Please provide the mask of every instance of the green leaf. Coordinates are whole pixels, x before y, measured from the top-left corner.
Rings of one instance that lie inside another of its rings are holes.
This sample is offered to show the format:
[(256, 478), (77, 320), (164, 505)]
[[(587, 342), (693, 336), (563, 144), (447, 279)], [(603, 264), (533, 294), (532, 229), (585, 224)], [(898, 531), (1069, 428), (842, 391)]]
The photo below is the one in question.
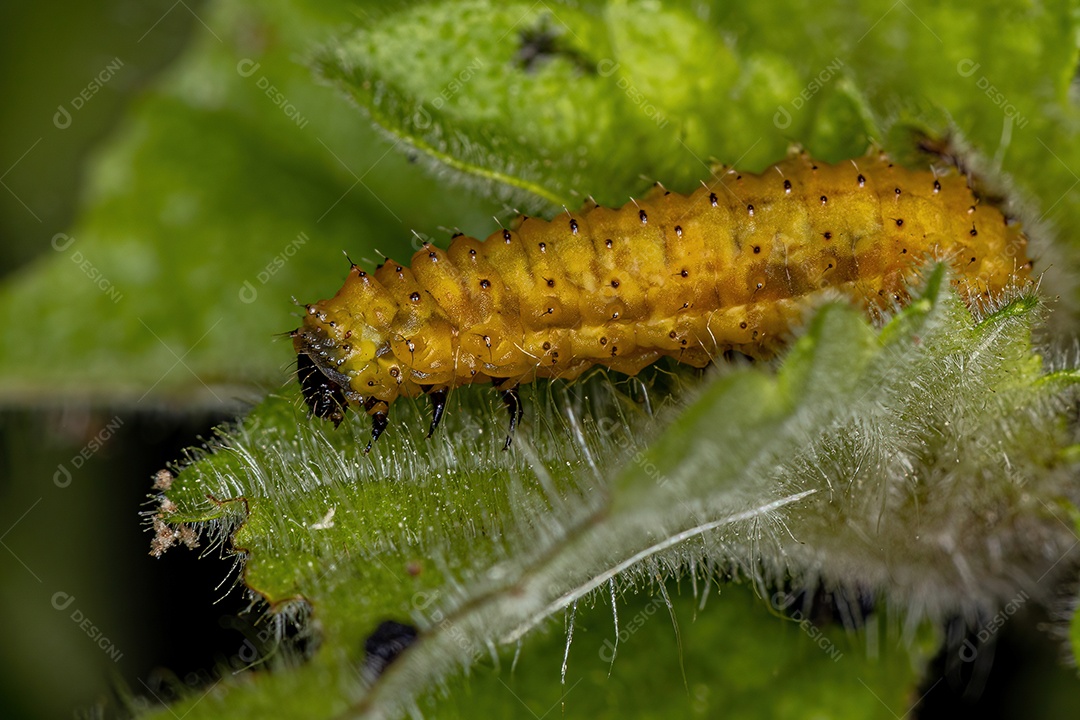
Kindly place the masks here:
[(377, 252), (412, 252), (408, 226), (439, 237), (453, 210), (459, 223), (489, 221), (490, 210), (441, 187), (383, 141), (335, 91), (316, 82), (304, 59), (317, 40), (350, 18), (351, 3), (309, 9), (305, 3), (209, 4), (192, 45), (159, 86), (148, 91), (91, 164), (83, 210), (74, 227), (44, 236), (47, 251), (31, 269), (0, 286), (0, 318), (14, 341), (0, 346), (0, 398), (28, 400), (76, 396), (99, 401), (220, 405), (259, 398), (282, 383), (293, 357), (288, 344), (274, 338), (298, 325), (291, 296), (331, 295), (348, 268), (343, 249), (358, 260), (379, 258)]
[[(1022, 295), (976, 323), (951, 293), (940, 266), (928, 277), (926, 291), (877, 335), (855, 311), (843, 305), (824, 305), (775, 376), (766, 367), (726, 368), (684, 400), (651, 418), (606, 382), (535, 387), (533, 416), (509, 453), (502, 452), (497, 422), (468, 388), (456, 394), (445, 433), (420, 447), (423, 413), (412, 403), (370, 455), (364, 456), (367, 420), (354, 418), (337, 431), (303, 419), (296, 396), (269, 399), (209, 454), (185, 469), (170, 487), (158, 524), (158, 543), (169, 543), (176, 524), (196, 522), (246, 550), (245, 581), (275, 606), (304, 598), (318, 620), (319, 648), (303, 667), (262, 677), (255, 691), (244, 684), (178, 708), (194, 717), (245, 717), (265, 703), (302, 703), (310, 717), (399, 714), (458, 667), (481, 661), (493, 646), (515, 642), (576, 603), (689, 573), (733, 573), (767, 589), (790, 581), (876, 593), (907, 616), (906, 648), (918, 622), (991, 605), (1016, 593), (1018, 573), (1046, 571), (1075, 539), (1045, 505), (1071, 496), (1073, 465), (1060, 458), (1067, 435), (1058, 414), (1070, 386), (1047, 382), (1028, 341), (1038, 304)], [(422, 637), (368, 689), (357, 680), (365, 637), (387, 619), (419, 625)], [(1033, 561), (1027, 544), (1033, 537), (1054, 550)]]
[[(979, 8), (916, 2), (810, 8), (784, 0), (756, 4), (631, 2), (549, 3), (436, 2), (373, 10), (350, 3), (208, 3), (193, 44), (167, 76), (147, 92), (89, 167), (83, 213), (72, 228), (51, 228), (42, 237), (55, 243), (34, 266), (0, 285), (0, 316), (14, 341), (0, 348), (0, 398), (27, 400), (79, 396), (96, 400), (220, 404), (277, 388), (291, 359), (287, 344), (271, 338), (295, 326), (289, 297), (308, 300), (332, 294), (344, 272), (343, 249), (358, 261), (405, 255), (418, 244), (408, 230), (438, 241), (456, 226), (481, 237), (494, 229), (493, 212), (508, 220), (514, 204), (526, 210), (578, 206), (587, 195), (618, 205), (656, 181), (685, 192), (706, 176), (712, 159), (753, 170), (779, 159), (790, 141), (802, 142), (826, 161), (858, 156), (873, 138), (900, 154), (907, 148), (894, 129), (956, 130), (988, 158), (990, 175), (1010, 171), (1031, 210), (1024, 216), (1064, 228), (1080, 226), (1080, 150), (1073, 141), (1079, 117), (1068, 90), (1077, 59), (1077, 16), (1068, 0), (1031, 5), (1012, 0), (997, 2), (992, 15)], [(309, 63), (352, 97), (391, 139), (387, 142), (332, 89), (314, 81)], [(1062, 279), (1070, 263), (1047, 259), (1043, 288), (1072, 293)], [(463, 179), (502, 206), (449, 187), (445, 178)], [(1035, 232), (1038, 257), (1061, 254)], [(408, 161), (419, 158), (439, 171), (434, 179)]]

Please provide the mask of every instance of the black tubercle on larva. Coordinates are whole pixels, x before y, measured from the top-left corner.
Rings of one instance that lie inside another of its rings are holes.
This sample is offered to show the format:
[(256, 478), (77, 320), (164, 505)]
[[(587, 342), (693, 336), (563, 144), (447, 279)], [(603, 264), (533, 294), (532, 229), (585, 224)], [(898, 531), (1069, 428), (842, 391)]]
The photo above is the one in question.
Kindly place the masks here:
[(311, 415), (323, 419), (330, 419), (336, 428), (343, 420), (347, 405), (343, 388), (340, 384), (326, 376), (306, 352), (297, 355), (297, 373), (303, 397), (310, 410)]
[(414, 626), (391, 620), (382, 622), (364, 641), (364, 657), (363, 666), (364, 674), (371, 678), (377, 677), (409, 647), (417, 640), (419, 633), (418, 629)]

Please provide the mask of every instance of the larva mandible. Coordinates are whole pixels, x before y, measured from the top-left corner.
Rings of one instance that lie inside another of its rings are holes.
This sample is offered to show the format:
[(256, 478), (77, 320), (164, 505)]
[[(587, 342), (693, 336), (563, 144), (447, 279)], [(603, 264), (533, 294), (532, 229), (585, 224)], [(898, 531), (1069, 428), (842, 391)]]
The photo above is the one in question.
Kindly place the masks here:
[(409, 267), (387, 259), (372, 274), (353, 264), (344, 285), (333, 298), (309, 305), (302, 326), (292, 333), (303, 395), (313, 414), (339, 424), (349, 403), (361, 406), (373, 417), (372, 442), (385, 430), (389, 407), (398, 396), (429, 395), (433, 409), (429, 438), (440, 422), (449, 389), (473, 382), (494, 383), (510, 412), (510, 439), (522, 413), (517, 387), (538, 378), (575, 378), (597, 363), (632, 376), (665, 354), (699, 368), (729, 349), (764, 358), (779, 351), (812, 295), (830, 287), (874, 313), (899, 302), (918, 267), (930, 257), (947, 259), (965, 298), (987, 297), (1028, 276), (1027, 240), (1018, 224), (978, 197), (957, 171), (908, 170), (874, 151), (866, 157), (829, 166), (797, 153), (758, 174), (723, 173), (687, 196), (655, 189), (645, 198), (616, 209), (594, 206), (546, 220), (521, 217), (514, 229), (500, 229), (484, 241), (458, 234), (445, 251), (426, 242)]

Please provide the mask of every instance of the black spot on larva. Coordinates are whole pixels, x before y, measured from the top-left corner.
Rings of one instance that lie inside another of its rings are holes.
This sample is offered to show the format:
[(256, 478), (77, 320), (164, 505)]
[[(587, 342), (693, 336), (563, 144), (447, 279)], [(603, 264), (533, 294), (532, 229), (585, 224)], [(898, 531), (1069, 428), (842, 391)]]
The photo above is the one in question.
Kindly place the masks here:
[(978, 259), (974, 256), (972, 256), (969, 262), (971, 263), (975, 263), (977, 260)]
[(760, 254), (761, 250), (760, 246), (755, 245), (754, 247), (753, 245), (753, 253), (756, 254)]
[(548, 287), (554, 287), (555, 283), (554, 279), (546, 279), (546, 283)]
[(903, 226), (904, 222), (902, 218), (899, 218), (895, 220), (896, 224), (898, 227)]
[(389, 620), (381, 623), (364, 641), (364, 657), (363, 666), (364, 674), (370, 677), (377, 677), (411, 645), (416, 641), (419, 633), (416, 627), (395, 621)]
[(505, 243), (510, 243), (512, 239), (512, 235), (510, 231), (503, 229), (503, 238)]
[(611, 319), (616, 320), (620, 317), (620, 312), (616, 311), (612, 313)]
[(476, 250), (474, 248), (470, 248), (469, 251), (470, 256), (474, 256), (474, 258), (477, 254)]
[(814, 171), (818, 170), (818, 166), (815, 164), (813, 164), (811, 169)]
[(486, 289), (490, 288), (490, 283), (488, 279), (481, 279), (480, 284), (480, 285), (482, 289)]
[(611, 356), (613, 356), (613, 357), (617, 355), (618, 350), (617, 346), (612, 346), (611, 351)]
[(648, 220), (646, 212), (643, 210), (639, 210), (639, 216), (640, 220), (643, 225), (647, 224)]
[(753, 215), (754, 217), (754, 207), (752, 204), (748, 204), (747, 207), (748, 215), (752, 217)]
[(942, 186), (941, 185), (939, 181), (935, 179), (934, 183), (933, 184), (933, 189), (934, 193), (936, 193), (940, 192)]
[(826, 231), (823, 235), (825, 240), (831, 240), (832, 238), (832, 233), (828, 231)]
[(677, 339), (677, 332), (675, 331), (670, 331), (669, 334), (669, 338), (673, 339)]
[(432, 259), (437, 262), (437, 253), (433, 251), (431, 251), (428, 256)]
[(403, 267), (399, 265), (397, 265), (395, 269), (396, 272), (400, 274), (403, 273)]
[(389, 373), (392, 377), (396, 378), (400, 376), (400, 372), (399, 368), (395, 367), (394, 367), (390, 369)]
[(786, 194), (790, 194), (792, 187), (791, 180), (785, 179), (783, 184), (784, 190)]
[(609, 340), (605, 337), (601, 337), (599, 340), (600, 345), (605, 346), (607, 345), (608, 341)]
[(459, 237), (463, 237), (464, 233), (459, 231), (452, 234), (451, 239), (455, 239)]
[(826, 205), (827, 203), (827, 196), (823, 195), (820, 197), (820, 201), (822, 205)]
[(859, 174), (857, 178), (857, 180), (859, 187), (864, 187), (866, 181), (865, 177), (861, 174)]
[(547, 351), (551, 349), (551, 343), (546, 341), (545, 341), (542, 346), (543, 351)]
[(617, 279), (612, 279), (610, 283), (611, 287), (614, 288), (618, 288), (620, 283)]
[(485, 335), (481, 337), (485, 343), (485, 344), (489, 349), (491, 346), (491, 341), (489, 336)]
[(576, 235), (578, 233), (579, 227), (576, 219), (571, 218), (569, 222), (570, 229), (572, 233)]
[(745, 329), (747, 328), (747, 324), (744, 320), (742, 323), (741, 321), (739, 326), (741, 329)]
[(542, 242), (541, 241), (538, 245), (540, 251), (542, 252), (546, 252), (546, 243)]
[(683, 233), (681, 226), (675, 226), (674, 230), (676, 231), (677, 236), (681, 238)]
[(714, 193), (710, 193), (709, 198), (711, 205), (714, 207), (718, 206), (718, 198), (716, 194)]
[(609, 238), (605, 240), (605, 246), (610, 249), (613, 245), (613, 241)]
[(689, 273), (688, 270), (684, 268), (684, 269), (681, 270), (680, 275), (684, 278), (688, 277)]
[(978, 235), (978, 233), (974, 224), (974, 222), (969, 233), (973, 237)]
[(894, 191), (895, 191), (895, 194), (898, 198), (901, 194), (901, 190), (898, 186)]
[(412, 302), (419, 302), (421, 298), (420, 293), (416, 292), (412, 292), (409, 297)]

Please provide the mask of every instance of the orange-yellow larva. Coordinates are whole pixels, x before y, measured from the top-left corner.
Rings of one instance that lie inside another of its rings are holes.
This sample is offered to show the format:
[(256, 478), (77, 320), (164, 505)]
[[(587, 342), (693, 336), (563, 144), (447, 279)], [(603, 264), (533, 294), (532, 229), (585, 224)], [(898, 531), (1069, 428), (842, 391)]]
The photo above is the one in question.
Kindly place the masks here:
[(433, 406), (432, 433), (440, 421), (448, 389), (475, 382), (494, 383), (511, 412), (511, 434), (522, 410), (516, 387), (537, 378), (575, 378), (597, 363), (631, 375), (665, 355), (700, 368), (728, 349), (756, 357), (770, 356), (781, 348), (812, 295), (831, 287), (873, 313), (899, 301), (920, 264), (932, 257), (948, 260), (965, 298), (988, 296), (1027, 277), (1030, 267), (1022, 230), (996, 207), (981, 202), (960, 173), (904, 169), (878, 153), (830, 166), (796, 154), (757, 175), (726, 173), (687, 196), (657, 190), (618, 209), (594, 206), (546, 220), (522, 217), (514, 229), (501, 229), (482, 241), (458, 234), (445, 251), (426, 243), (407, 267), (388, 259), (371, 274), (353, 265), (342, 289), (332, 298), (308, 306), (302, 327), (293, 333), (302, 391), (313, 414), (339, 423), (348, 404), (363, 406), (374, 418), (373, 441), (386, 428), (388, 408), (398, 396), (430, 395)]

